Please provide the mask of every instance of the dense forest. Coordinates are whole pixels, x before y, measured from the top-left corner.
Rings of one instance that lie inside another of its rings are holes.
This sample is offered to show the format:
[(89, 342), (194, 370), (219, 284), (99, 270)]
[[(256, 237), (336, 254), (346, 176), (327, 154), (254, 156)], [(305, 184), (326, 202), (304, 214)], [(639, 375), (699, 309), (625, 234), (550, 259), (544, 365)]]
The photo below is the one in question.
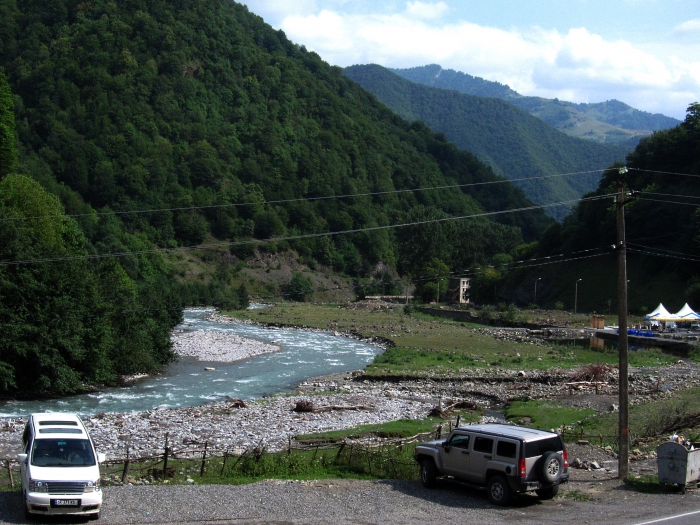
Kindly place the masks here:
[[(540, 205), (578, 199), (583, 194), (593, 190), (599, 182), (603, 169), (616, 161), (623, 161), (629, 149), (624, 147), (607, 145), (568, 136), (523, 110), (497, 98), (468, 95), (452, 90), (429, 87), (409, 81), (381, 66), (370, 65), (345, 68), (344, 73), (377, 96), (380, 100), (406, 119), (423, 121), (434, 131), (441, 132), (458, 147), (474, 154), (522, 189), (529, 198)], [(566, 205), (547, 209), (552, 216), (562, 219), (570, 209)], [(555, 177), (550, 176), (574, 172), (574, 175)]]
[(577, 103), (521, 95), (506, 85), (480, 78), (432, 64), (426, 66), (403, 69), (392, 69), (391, 71), (413, 82), (438, 88), (455, 90), (465, 94), (502, 99), (538, 117), (557, 129), (570, 135), (613, 144), (620, 144), (634, 147), (642, 135), (647, 135), (651, 132), (673, 127), (679, 124), (679, 120), (660, 114), (653, 114), (635, 109), (622, 102), (615, 100), (597, 103)]
[[(614, 201), (618, 183), (623, 182), (631, 195), (631, 202), (625, 206), (626, 239), (631, 310), (636, 313), (647, 313), (662, 301), (672, 310), (678, 310), (687, 300), (695, 309), (700, 309), (700, 273), (697, 268), (700, 254), (700, 103), (689, 105), (685, 121), (673, 128), (656, 132), (644, 139), (627, 158), (627, 173), (621, 174), (617, 166), (607, 171), (596, 190), (585, 196), (586, 200), (578, 204), (564, 221), (549, 228), (538, 243), (538, 256), (587, 252), (605, 254), (599, 268), (599, 278), (592, 275), (597, 271), (591, 259), (581, 262), (576, 275), (569, 275), (569, 280), (586, 275), (588, 283), (601, 283), (604, 278), (616, 279), (616, 256), (611, 246), (616, 243), (616, 212)], [(606, 310), (606, 296), (589, 284), (591, 289), (588, 299), (589, 309)], [(614, 293), (604, 292), (615, 306)]]
[(294, 43), (239, 4), (226, 0), (142, 0), (73, 2), (66, 0), (0, 0), (0, 105), (0, 291), (2, 322), (0, 341), (0, 392), (70, 393), (97, 384), (116, 384), (122, 375), (153, 370), (172, 359), (168, 334), (185, 305), (205, 303), (235, 308), (247, 305), (247, 291), (229, 280), (230, 272), (223, 271), (210, 281), (187, 281), (164, 253), (206, 245), (223, 248), (214, 264), (226, 268), (243, 264), (254, 248), (293, 252), (310, 266), (357, 278), (369, 278), (378, 265), (394, 268), (404, 277), (415, 277), (438, 268), (465, 268), (497, 256), (513, 257), (523, 243), (537, 240), (552, 221), (509, 182), (423, 124), (406, 122), (315, 54)]

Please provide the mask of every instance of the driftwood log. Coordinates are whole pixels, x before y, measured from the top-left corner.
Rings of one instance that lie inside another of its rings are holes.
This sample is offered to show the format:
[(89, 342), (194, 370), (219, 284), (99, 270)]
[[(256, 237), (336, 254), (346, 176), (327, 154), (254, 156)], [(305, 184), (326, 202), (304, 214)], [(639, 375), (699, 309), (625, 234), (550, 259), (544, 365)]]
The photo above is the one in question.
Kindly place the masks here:
[(339, 410), (370, 410), (371, 406), (361, 405), (355, 405), (351, 406), (347, 405), (335, 405), (320, 407), (316, 408), (312, 402), (308, 400), (299, 400), (296, 404), (292, 411), (299, 412), (325, 412)]

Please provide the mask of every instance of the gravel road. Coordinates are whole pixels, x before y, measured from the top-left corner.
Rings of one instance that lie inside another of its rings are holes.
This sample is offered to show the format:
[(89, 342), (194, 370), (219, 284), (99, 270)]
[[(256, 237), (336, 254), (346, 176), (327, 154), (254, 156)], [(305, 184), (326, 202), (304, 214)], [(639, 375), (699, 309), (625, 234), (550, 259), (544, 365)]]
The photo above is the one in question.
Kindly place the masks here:
[[(306, 482), (292, 481), (266, 481), (244, 486), (134, 486), (110, 487), (106, 488), (101, 524), (225, 523), (309, 525), (374, 524), (478, 523), (482, 525), (520, 524), (524, 525), (555, 524), (570, 522), (598, 524), (635, 524), (670, 515), (700, 510), (700, 496), (697, 492), (656, 494), (645, 494), (628, 490), (617, 480), (605, 474), (593, 480), (588, 476), (580, 477), (574, 472), (571, 481), (554, 500), (542, 502), (535, 497), (523, 496), (508, 508), (496, 507), (489, 503), (484, 493), (449, 482), (442, 482), (436, 490), (424, 489), (418, 481), (394, 481), (327, 480)], [(0, 524), (22, 523), (21, 498), (19, 492), (0, 494)], [(81, 519), (60, 519), (50, 523), (80, 523)]]

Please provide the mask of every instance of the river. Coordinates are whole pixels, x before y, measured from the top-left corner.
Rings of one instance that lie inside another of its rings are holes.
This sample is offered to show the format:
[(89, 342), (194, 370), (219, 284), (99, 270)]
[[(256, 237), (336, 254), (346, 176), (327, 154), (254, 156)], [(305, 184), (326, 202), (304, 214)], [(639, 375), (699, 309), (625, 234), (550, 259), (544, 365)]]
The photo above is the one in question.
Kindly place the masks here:
[[(176, 328), (186, 331), (207, 330), (230, 332), (239, 336), (279, 346), (281, 351), (230, 363), (200, 361), (193, 358), (182, 358), (165, 368), (161, 375), (144, 378), (132, 386), (106, 389), (98, 392), (38, 401), (8, 401), (0, 403), (0, 418), (24, 417), (33, 412), (48, 411), (63, 411), (83, 414), (143, 411), (158, 408), (170, 408), (202, 405), (214, 401), (221, 401), (228, 397), (247, 399), (261, 397), (269, 394), (290, 392), (301, 382), (309, 378), (332, 373), (363, 369), (382, 349), (345, 337), (339, 337), (329, 333), (286, 329), (271, 329), (245, 323), (223, 323), (206, 320), (206, 315), (213, 310), (198, 309), (184, 311), (184, 322)], [(204, 371), (205, 367), (216, 368), (212, 371)]]

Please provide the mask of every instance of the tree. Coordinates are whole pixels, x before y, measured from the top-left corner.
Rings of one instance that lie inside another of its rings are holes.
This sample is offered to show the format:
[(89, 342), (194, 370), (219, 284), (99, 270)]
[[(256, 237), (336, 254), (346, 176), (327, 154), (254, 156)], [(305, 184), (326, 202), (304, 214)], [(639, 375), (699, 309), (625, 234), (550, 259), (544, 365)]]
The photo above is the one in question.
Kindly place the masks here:
[(310, 299), (313, 294), (313, 283), (310, 278), (305, 276), (300, 271), (295, 271), (285, 291), (289, 299), (302, 302)]
[(415, 294), (419, 296), (424, 303), (428, 303), (432, 301), (439, 301), (446, 293), (449, 285), (450, 271), (449, 267), (443, 262), (438, 259), (432, 259), (429, 263), (425, 264), (422, 268), (419, 276), (415, 279), (416, 289)]
[(10, 87), (4, 74), (0, 69), (0, 179), (15, 170), (17, 159), (17, 152), (15, 144), (15, 118), (13, 109), (14, 107)]

